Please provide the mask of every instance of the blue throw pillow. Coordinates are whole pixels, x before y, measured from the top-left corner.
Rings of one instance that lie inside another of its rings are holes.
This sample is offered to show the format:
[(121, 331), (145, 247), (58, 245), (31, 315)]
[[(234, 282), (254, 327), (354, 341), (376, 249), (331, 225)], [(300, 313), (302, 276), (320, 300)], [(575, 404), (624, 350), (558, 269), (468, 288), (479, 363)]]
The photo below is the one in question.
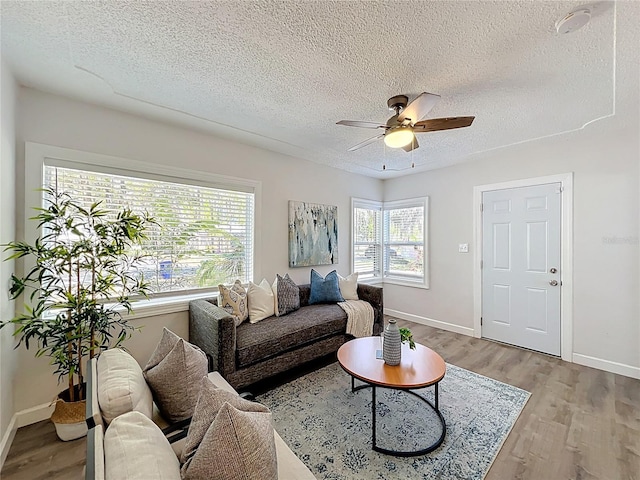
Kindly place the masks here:
[(312, 268), (311, 272), (310, 293), (309, 304), (330, 303), (342, 302), (344, 299), (340, 293), (339, 284), (339, 278), (337, 273), (335, 270), (327, 274), (324, 278)]

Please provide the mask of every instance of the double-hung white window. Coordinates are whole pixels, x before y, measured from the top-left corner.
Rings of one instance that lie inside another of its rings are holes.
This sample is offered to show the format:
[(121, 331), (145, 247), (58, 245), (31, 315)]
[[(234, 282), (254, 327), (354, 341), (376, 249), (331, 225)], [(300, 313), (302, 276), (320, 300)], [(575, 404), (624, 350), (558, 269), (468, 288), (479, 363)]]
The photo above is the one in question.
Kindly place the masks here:
[(383, 269), (382, 260), (382, 203), (376, 202), (353, 199), (352, 206), (353, 244), (352, 250), (353, 254), (353, 271), (358, 272), (360, 280), (367, 279), (381, 279)]
[(413, 286), (428, 287), (427, 241), (428, 237), (428, 196), (389, 202), (378, 202), (356, 199), (352, 199), (353, 253), (353, 270), (359, 272), (359, 277), (364, 280), (368, 279)]
[(255, 197), (255, 185), (235, 180), (225, 184), (225, 177), (135, 162), (105, 162), (97, 155), (68, 151), (66, 156), (77, 157), (82, 160), (43, 156), (40, 161), (42, 177), (40, 185), (68, 193), (80, 205), (88, 208), (96, 201), (105, 209), (119, 211), (126, 207), (139, 214), (146, 212), (157, 222), (148, 227), (147, 238), (139, 247), (146, 259), (132, 275), (143, 274), (153, 294), (176, 295), (196, 293), (199, 289), (217, 287), (219, 283), (232, 283), (236, 278), (245, 283), (253, 279), (254, 271)]

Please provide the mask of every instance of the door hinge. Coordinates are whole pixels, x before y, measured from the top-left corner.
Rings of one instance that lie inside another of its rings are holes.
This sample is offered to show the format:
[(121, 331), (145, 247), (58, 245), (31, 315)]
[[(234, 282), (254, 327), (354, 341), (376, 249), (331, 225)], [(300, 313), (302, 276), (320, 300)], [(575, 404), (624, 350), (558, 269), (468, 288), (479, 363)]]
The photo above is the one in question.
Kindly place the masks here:
[(483, 203), (481, 203), (480, 206), (480, 210), (482, 213), (483, 209)]
[(480, 268), (483, 269), (483, 260), (481, 260), (480, 263)]
[(481, 327), (483, 324), (483, 317), (481, 317), (480, 319)]
[(564, 187), (560, 186), (556, 191), (557, 194), (558, 192), (558, 194), (563, 192), (564, 191)]

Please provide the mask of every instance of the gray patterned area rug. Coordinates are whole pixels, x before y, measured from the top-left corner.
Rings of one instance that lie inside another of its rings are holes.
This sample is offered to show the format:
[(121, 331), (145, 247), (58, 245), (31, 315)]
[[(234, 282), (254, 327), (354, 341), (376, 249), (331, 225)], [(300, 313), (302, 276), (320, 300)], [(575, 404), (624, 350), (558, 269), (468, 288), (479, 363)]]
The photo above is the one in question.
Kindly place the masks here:
[[(350, 376), (336, 363), (299, 378), (256, 398), (272, 410), (275, 428), (295, 453), (319, 479), (346, 480), (436, 479), (440, 480), (483, 479), (530, 396), (529, 392), (448, 364), (446, 374), (439, 387), (439, 405), (447, 425), (446, 439), (439, 448), (424, 456), (402, 458), (374, 452), (371, 448), (371, 388), (366, 388), (352, 393)], [(422, 402), (406, 392), (377, 388), (377, 445), (395, 450), (418, 450), (434, 443), (442, 431), (437, 415)], [(434, 387), (415, 391), (433, 402)]]

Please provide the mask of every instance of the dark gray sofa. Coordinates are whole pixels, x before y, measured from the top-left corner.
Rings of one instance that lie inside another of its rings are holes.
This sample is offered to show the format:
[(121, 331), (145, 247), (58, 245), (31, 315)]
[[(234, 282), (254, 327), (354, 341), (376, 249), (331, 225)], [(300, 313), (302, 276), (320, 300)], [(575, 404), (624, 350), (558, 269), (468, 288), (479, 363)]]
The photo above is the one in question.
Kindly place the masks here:
[[(300, 285), (300, 309), (279, 317), (272, 316), (254, 324), (245, 322), (236, 328), (233, 318), (224, 310), (218, 307), (216, 298), (191, 301), (189, 307), (189, 341), (202, 349), (209, 357), (209, 371), (218, 371), (236, 389), (242, 388), (315, 359), (336, 352), (341, 345), (353, 337), (346, 334), (347, 315), (338, 304), (323, 304), (309, 305), (310, 285)], [(369, 302), (374, 307), (374, 335), (380, 334), (383, 328), (383, 288), (364, 284), (358, 284), (358, 297)]]

